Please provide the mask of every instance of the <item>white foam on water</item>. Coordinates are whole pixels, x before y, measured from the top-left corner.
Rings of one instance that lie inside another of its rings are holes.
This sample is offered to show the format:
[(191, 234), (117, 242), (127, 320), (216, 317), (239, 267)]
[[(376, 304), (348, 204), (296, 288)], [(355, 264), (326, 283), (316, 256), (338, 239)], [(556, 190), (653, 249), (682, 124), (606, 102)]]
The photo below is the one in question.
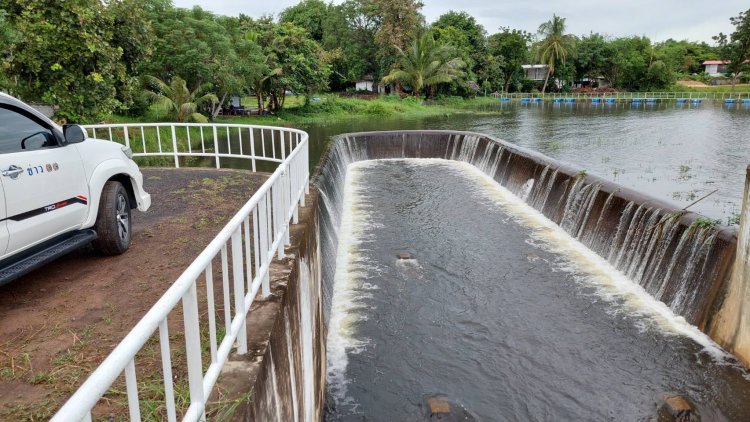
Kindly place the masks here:
[(655, 299), (638, 284), (631, 280), (607, 261), (574, 238), (552, 221), (491, 178), (468, 163), (443, 161), (444, 165), (454, 167), (461, 174), (475, 183), (477, 193), (490, 200), (505, 211), (517, 222), (529, 229), (534, 243), (543, 249), (560, 257), (559, 269), (574, 274), (577, 281), (585, 285), (594, 287), (600, 297), (613, 304), (612, 312), (625, 312), (639, 318), (637, 323), (641, 329), (656, 327), (666, 334), (687, 336), (702, 346), (703, 350), (717, 360), (722, 360), (731, 356), (704, 333), (671, 310), (666, 304)]
[[(372, 236), (373, 225), (369, 218), (372, 207), (361, 181), (363, 170), (384, 161), (403, 161), (410, 165), (427, 166), (439, 165), (451, 167), (457, 175), (465, 177), (475, 186), (475, 193), (490, 201), (504, 211), (512, 220), (528, 229), (530, 234), (529, 244), (554, 254), (559, 259), (552, 270), (571, 273), (582, 286), (592, 287), (596, 295), (610, 303), (610, 314), (625, 314), (633, 318), (633, 322), (640, 330), (657, 329), (664, 334), (686, 336), (701, 346), (703, 351), (720, 364), (734, 365), (734, 359), (704, 333), (655, 298), (600, 256), (581, 243), (548, 218), (470, 163), (432, 158), (397, 158), (361, 161), (348, 165), (339, 235), (332, 303), (327, 342), (328, 378), (332, 396), (338, 405), (347, 405), (356, 409), (357, 405), (347, 394), (346, 372), (349, 353), (360, 353), (367, 345), (369, 340), (357, 336), (356, 326), (359, 321), (366, 320), (369, 309), (364, 303), (369, 291), (379, 287), (366, 282), (369, 273), (380, 270), (363, 256), (362, 243)], [(418, 260), (397, 260), (396, 265), (400, 270), (408, 272), (421, 269)], [(531, 261), (540, 257), (528, 256)]]
[(360, 246), (368, 237), (367, 231), (372, 229), (368, 216), (367, 196), (361, 186), (360, 180), (362, 175), (361, 168), (369, 165), (366, 161), (348, 165), (347, 170), (341, 220), (339, 229), (339, 241), (336, 259), (336, 267), (327, 339), (327, 380), (333, 398), (338, 405), (356, 406), (352, 398), (347, 396), (347, 383), (346, 371), (348, 363), (348, 354), (361, 352), (367, 344), (368, 339), (357, 337), (356, 324), (367, 319), (367, 313), (372, 310), (366, 307), (363, 301), (371, 295), (366, 292), (378, 287), (364, 281), (368, 274), (380, 271), (363, 256)]

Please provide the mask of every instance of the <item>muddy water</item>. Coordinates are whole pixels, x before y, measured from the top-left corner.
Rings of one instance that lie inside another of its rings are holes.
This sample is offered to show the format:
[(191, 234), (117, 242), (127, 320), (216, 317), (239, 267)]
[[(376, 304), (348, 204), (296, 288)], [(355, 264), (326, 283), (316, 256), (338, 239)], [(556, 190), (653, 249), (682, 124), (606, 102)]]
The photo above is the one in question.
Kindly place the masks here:
[[(708, 339), (549, 221), (468, 164), (435, 160), (387, 160), (363, 162), (350, 166), (345, 193), (328, 341), (329, 421), (414, 421), (425, 417), (424, 398), (440, 393), (468, 410), (479, 420), (643, 420), (655, 416), (660, 392), (679, 393), (693, 401), (705, 420), (750, 420), (750, 377)], [(411, 252), (415, 259), (397, 260), (400, 252)]]
[(476, 131), (533, 149), (601, 176), (683, 207), (716, 189), (716, 193), (695, 205), (691, 209), (726, 223), (734, 220), (740, 209), (745, 169), (750, 162), (749, 138), (750, 128), (750, 107), (742, 105), (727, 106), (709, 102), (698, 106), (666, 104), (632, 106), (628, 104), (567, 104), (523, 105), (505, 104), (472, 114), (422, 119), (360, 119), (328, 125), (304, 127), (311, 135), (311, 159), (314, 165), (331, 136), (343, 133), (378, 130), (415, 129), (443, 129)]

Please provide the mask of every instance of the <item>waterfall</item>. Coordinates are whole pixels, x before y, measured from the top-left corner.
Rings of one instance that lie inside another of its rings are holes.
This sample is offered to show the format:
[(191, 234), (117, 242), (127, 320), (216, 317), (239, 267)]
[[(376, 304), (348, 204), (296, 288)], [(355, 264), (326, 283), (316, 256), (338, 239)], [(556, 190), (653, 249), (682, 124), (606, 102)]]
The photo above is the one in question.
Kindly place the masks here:
[(532, 190), (535, 183), (535, 179), (528, 179), (526, 183), (522, 186), (521, 191), (521, 199), (525, 202), (526, 202)]
[(525, 202), (558, 224), (574, 238), (608, 261), (618, 270), (692, 323), (702, 326), (710, 316), (714, 299), (726, 276), (728, 256), (732, 256), (734, 245), (731, 235), (711, 227), (702, 227), (694, 222), (697, 216), (592, 175), (585, 174), (541, 155), (523, 150), (513, 145), (475, 134), (452, 132), (431, 131), (427, 132), (378, 132), (340, 136), (332, 146), (316, 180), (324, 207), (321, 217), (325, 317), (327, 324), (331, 298), (331, 282), (334, 278), (336, 252), (347, 166), (353, 162), (375, 158), (438, 158), (468, 162), (513, 192)]
[(550, 167), (546, 165), (542, 171), (538, 184), (536, 183), (535, 189), (532, 193), (528, 202), (532, 206), (539, 211), (543, 212), (550, 193), (551, 192), (558, 174), (558, 170), (556, 169), (550, 172)]

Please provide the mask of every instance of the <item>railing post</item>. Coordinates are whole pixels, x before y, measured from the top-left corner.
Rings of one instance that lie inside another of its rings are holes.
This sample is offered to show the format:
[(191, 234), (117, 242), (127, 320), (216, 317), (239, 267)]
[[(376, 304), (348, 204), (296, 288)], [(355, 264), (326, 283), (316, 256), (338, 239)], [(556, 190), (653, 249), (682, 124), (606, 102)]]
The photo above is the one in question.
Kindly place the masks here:
[[(269, 199), (272, 193), (267, 191), (264, 196), (264, 199), (258, 204), (259, 214), (259, 226), (260, 236), (259, 240), (260, 260), (262, 266), (265, 263), (269, 256), (273, 252), (269, 250), (271, 242), (269, 239), (270, 235), (269, 230), (273, 230), (270, 226), (271, 214), (269, 211)], [(270, 294), (270, 290), (269, 269), (268, 268), (260, 275), (262, 278), (262, 295), (267, 298)]]
[(255, 172), (256, 170), (255, 148), (255, 146), (254, 129), (252, 128), (251, 127), (249, 131), (250, 135), (250, 145), (251, 157), (252, 171)]
[(245, 291), (243, 264), (243, 254), (242, 245), (241, 226), (231, 235), (232, 260), (235, 301), (235, 316), (242, 316), (242, 324), (239, 332), (237, 336), (237, 353), (242, 355), (247, 353), (246, 318), (244, 307)]
[(130, 142), (129, 135), (128, 126), (124, 126), (124, 130), (125, 146), (129, 148), (130, 148)]
[(176, 422), (176, 411), (175, 404), (170, 350), (168, 328), (167, 320), (165, 319), (159, 324), (159, 336), (161, 352), (164, 383), (165, 403), (167, 414), (167, 420), (170, 422)]
[(125, 374), (130, 420), (136, 422), (140, 422), (141, 418), (139, 404), (140, 404), (137, 387), (136, 373), (134, 360), (131, 360), (125, 368)]
[(220, 158), (219, 154), (218, 137), (218, 133), (217, 128), (215, 125), (212, 127), (213, 131), (214, 152), (215, 156), (215, 165), (218, 170), (220, 167)]
[(172, 140), (174, 159), (175, 164), (175, 168), (179, 168), (179, 161), (176, 132), (176, 129), (174, 125), (170, 125), (171, 129)]
[[(274, 234), (272, 238), (275, 241), (280, 238), (283, 225), (287, 223), (285, 213), (283, 209), (283, 194), (284, 176), (283, 172), (281, 176), (278, 180), (277, 185), (273, 187), (273, 228)], [(285, 241), (281, 240), (278, 244), (277, 253), (279, 261), (285, 257), (284, 250), (284, 245)]]
[[(309, 194), (309, 139), (309, 135), (307, 135), (307, 141), (305, 146), (303, 150), (304, 154), (303, 167), (304, 171), (305, 185), (305, 194)], [(304, 201), (303, 204), (304, 207)]]
[[(198, 403), (203, 409), (205, 406), (205, 399), (203, 393), (203, 379), (202, 368), (201, 345), (199, 325), (199, 314), (196, 284), (195, 280), (182, 298), (183, 306), (183, 315), (184, 323), (187, 371), (191, 404)], [(205, 421), (205, 413), (201, 412), (203, 416), (201, 419)]]

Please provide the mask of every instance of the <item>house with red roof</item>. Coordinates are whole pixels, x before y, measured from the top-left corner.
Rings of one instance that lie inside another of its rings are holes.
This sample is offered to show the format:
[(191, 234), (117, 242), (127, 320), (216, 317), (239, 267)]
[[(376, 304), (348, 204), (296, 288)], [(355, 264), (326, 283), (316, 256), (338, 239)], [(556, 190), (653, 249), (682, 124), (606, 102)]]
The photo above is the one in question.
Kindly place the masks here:
[[(729, 73), (727, 69), (727, 65), (731, 64), (731, 61), (721, 60), (708, 60), (703, 62), (705, 69), (705, 73), (711, 76), (720, 76)], [(750, 63), (750, 58), (742, 62), (745, 64)]]
[(705, 67), (705, 73), (711, 76), (720, 76), (727, 73), (726, 66), (731, 63), (730, 61), (718, 60), (708, 60), (703, 62), (703, 66)]

